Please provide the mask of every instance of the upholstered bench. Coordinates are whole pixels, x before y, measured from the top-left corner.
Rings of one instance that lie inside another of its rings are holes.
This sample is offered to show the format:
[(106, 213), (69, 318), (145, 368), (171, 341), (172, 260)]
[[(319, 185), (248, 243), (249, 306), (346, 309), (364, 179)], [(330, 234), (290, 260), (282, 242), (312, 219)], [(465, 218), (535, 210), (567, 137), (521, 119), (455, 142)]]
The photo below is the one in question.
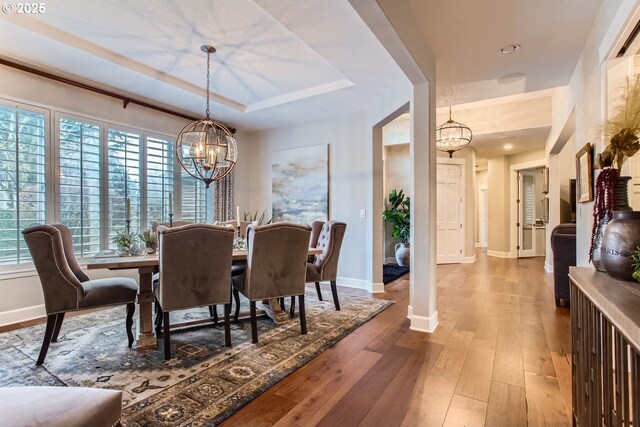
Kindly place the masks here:
[(109, 427), (120, 426), (122, 403), (122, 391), (113, 390), (73, 387), (1, 387), (0, 392), (0, 426), (23, 427)]

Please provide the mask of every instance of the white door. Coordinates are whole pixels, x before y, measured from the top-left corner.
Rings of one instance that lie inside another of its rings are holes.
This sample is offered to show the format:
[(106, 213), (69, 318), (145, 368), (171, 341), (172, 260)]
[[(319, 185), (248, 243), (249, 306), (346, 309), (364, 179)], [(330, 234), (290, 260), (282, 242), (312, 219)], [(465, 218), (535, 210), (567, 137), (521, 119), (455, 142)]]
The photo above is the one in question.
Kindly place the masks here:
[(462, 165), (456, 164), (437, 164), (437, 264), (456, 263), (461, 263), (463, 259), (462, 250), (462, 178)]
[(528, 173), (518, 173), (519, 197), (519, 249), (518, 256), (522, 258), (527, 257), (532, 257), (536, 256), (536, 231), (535, 220), (536, 216), (535, 201), (535, 181), (534, 176)]

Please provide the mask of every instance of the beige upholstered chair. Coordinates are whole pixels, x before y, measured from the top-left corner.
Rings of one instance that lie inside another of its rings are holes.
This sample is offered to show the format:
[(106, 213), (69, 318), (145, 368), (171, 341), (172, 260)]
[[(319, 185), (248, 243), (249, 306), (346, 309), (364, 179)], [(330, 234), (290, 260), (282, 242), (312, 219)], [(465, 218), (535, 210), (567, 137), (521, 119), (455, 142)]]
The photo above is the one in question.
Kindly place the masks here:
[(288, 296), (298, 296), (300, 307), (301, 334), (306, 334), (306, 321), (304, 309), (305, 273), (310, 233), (310, 226), (286, 223), (277, 223), (263, 226), (251, 225), (247, 228), (248, 241), (247, 268), (243, 275), (232, 277), (234, 289), (234, 294), (241, 293), (250, 300), (250, 309), (252, 333), (252, 342), (257, 343), (256, 301), (268, 299), (281, 299)]
[(330, 281), (334, 304), (336, 310), (340, 310), (336, 284), (338, 262), (341, 246), (346, 228), (346, 223), (331, 220), (324, 224), (315, 247), (324, 251), (320, 254), (316, 255), (314, 261), (307, 264), (306, 282), (315, 282), (316, 289), (320, 300), (322, 300), (322, 296), (319, 282), (324, 281)]
[(230, 275), (232, 260), (234, 233), (231, 228), (206, 224), (190, 224), (179, 227), (167, 228), (159, 227), (160, 248), (159, 257), (160, 273), (158, 285), (155, 289), (157, 308), (164, 324), (164, 341), (165, 359), (171, 359), (169, 312), (182, 310), (200, 306), (225, 305), (225, 345), (231, 347), (230, 331), (231, 291)]
[[(242, 238), (246, 238), (247, 232), (247, 227), (252, 223), (249, 221), (240, 220), (240, 234)], [(230, 220), (223, 222), (223, 225), (231, 225), (235, 231), (237, 228), (237, 222), (234, 218), (234, 220)]]
[[(193, 221), (175, 220), (173, 221), (172, 222), (172, 227), (179, 227), (184, 225), (193, 224)], [(157, 232), (159, 226), (170, 227), (170, 223), (168, 222), (159, 222), (155, 221), (152, 225), (153, 232)]]
[[(311, 232), (309, 244), (309, 248), (315, 248), (317, 244), (322, 228), (325, 222), (324, 221), (316, 220), (311, 225)], [(314, 262), (315, 258), (315, 255), (308, 255), (308, 262)]]
[(122, 392), (118, 390), (80, 387), (62, 387), (22, 386), (20, 387), (0, 387), (0, 412), (1, 416), (0, 425), (16, 427), (121, 427)]
[(92, 308), (126, 304), (127, 313), (126, 326), (130, 348), (133, 342), (132, 325), (138, 287), (136, 281), (130, 278), (119, 277), (91, 280), (80, 268), (74, 255), (71, 233), (67, 227), (60, 224), (53, 225), (36, 225), (28, 227), (22, 232), (31, 254), (43, 288), (47, 322), (44, 339), (37, 364), (43, 363), (51, 342), (56, 342), (66, 312)]

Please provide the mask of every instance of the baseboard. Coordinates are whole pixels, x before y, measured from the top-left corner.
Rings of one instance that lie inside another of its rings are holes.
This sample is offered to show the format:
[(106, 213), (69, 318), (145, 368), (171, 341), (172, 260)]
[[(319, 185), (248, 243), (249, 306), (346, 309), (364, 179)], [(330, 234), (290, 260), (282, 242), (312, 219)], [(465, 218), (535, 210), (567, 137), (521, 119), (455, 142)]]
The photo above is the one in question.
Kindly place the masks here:
[(411, 322), (410, 329), (421, 332), (432, 333), (435, 331), (438, 325), (438, 313), (436, 310), (430, 317), (421, 316), (413, 314), (413, 309), (412, 305), (408, 305), (408, 317)]
[(500, 258), (511, 258), (511, 256), (510, 252), (504, 252), (489, 250), (487, 250), (487, 255), (490, 256)]
[(380, 283), (373, 283), (369, 281), (361, 279), (350, 278), (344, 277), (338, 277), (336, 282), (340, 286), (366, 290), (367, 292), (372, 293), (384, 293), (384, 284)]
[(548, 273), (553, 273), (553, 265), (548, 263), (545, 260), (545, 271)]
[(475, 254), (472, 256), (468, 257), (464, 257), (462, 263), (467, 264), (475, 263), (476, 261), (476, 256)]
[(39, 305), (28, 307), (2, 312), (0, 312), (0, 326), (4, 326), (39, 318), (45, 317), (46, 315), (44, 304)]

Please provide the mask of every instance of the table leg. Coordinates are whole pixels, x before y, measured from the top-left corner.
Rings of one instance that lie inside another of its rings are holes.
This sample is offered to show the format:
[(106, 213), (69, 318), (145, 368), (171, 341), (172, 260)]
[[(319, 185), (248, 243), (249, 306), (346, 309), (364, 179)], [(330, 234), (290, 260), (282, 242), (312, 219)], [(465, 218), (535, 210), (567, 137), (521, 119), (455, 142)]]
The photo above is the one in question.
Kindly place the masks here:
[(153, 305), (154, 299), (152, 285), (152, 275), (154, 271), (154, 267), (139, 267), (139, 291), (138, 295), (139, 313), (139, 318), (136, 330), (136, 346), (137, 350), (157, 349), (157, 341), (154, 334), (153, 319)]
[(262, 310), (264, 310), (265, 314), (269, 317), (278, 325), (286, 324), (292, 322), (287, 312), (283, 310), (280, 304), (278, 299), (270, 299), (270, 300), (262, 302)]

